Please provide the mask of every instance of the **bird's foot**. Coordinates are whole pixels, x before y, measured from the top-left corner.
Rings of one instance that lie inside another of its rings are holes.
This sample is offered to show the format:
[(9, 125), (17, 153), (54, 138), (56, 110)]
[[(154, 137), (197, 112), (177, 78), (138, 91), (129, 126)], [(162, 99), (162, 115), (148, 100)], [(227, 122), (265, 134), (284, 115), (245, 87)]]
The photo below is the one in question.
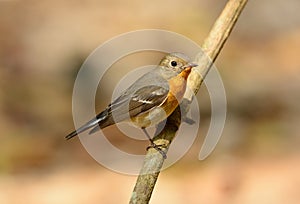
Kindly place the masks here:
[(166, 146), (164, 145), (158, 145), (154, 143), (152, 139), (150, 141), (150, 145), (145, 149), (148, 150), (151, 148), (154, 148), (155, 149), (162, 155), (165, 160), (167, 157), (166, 153), (161, 149)]

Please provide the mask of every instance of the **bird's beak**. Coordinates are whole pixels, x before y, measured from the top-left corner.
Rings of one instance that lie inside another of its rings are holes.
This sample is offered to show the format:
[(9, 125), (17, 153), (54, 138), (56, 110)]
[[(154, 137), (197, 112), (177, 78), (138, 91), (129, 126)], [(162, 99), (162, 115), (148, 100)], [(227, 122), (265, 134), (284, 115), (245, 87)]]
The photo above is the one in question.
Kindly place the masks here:
[(192, 63), (189, 63), (183, 67), (186, 68), (191, 68), (199, 66), (197, 65), (199, 64)]

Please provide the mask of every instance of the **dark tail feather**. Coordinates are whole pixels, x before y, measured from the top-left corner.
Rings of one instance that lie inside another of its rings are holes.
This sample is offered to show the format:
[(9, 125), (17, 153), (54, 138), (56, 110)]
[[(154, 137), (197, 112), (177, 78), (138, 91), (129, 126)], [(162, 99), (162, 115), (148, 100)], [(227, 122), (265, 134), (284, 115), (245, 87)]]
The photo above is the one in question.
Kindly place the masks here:
[(99, 125), (98, 125), (99, 123), (107, 118), (107, 110), (104, 111), (88, 122), (81, 127), (67, 135), (67, 136), (64, 137), (68, 140), (87, 130), (93, 127), (95, 128), (92, 131), (97, 128), (99, 129)]
[(89, 134), (92, 134), (100, 130), (100, 126), (96, 126), (91, 130), (90, 130)]
[(72, 132), (65, 137), (68, 140), (74, 137), (88, 129), (89, 129), (95, 126), (98, 126), (98, 123), (102, 120), (95, 118), (91, 120), (87, 123), (78, 129)]
[(109, 114), (108, 116), (103, 119), (99, 122), (99, 125), (94, 126), (93, 129), (92, 128), (89, 132), (89, 134), (92, 134), (100, 130), (101, 129), (103, 129), (111, 125), (115, 124), (115, 123), (112, 117), (111, 118)]
[(68, 140), (76, 136), (77, 136), (77, 134), (76, 130), (72, 132), (66, 136), (65, 135), (66, 140)]

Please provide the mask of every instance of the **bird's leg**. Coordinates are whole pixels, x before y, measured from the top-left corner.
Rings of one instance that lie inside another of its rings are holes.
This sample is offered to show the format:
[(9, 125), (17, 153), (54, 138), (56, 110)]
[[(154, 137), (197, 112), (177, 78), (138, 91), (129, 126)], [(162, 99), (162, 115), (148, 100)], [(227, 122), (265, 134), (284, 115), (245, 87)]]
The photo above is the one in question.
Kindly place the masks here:
[(153, 148), (157, 150), (163, 157), (165, 159), (167, 158), (166, 153), (160, 148), (165, 145), (158, 145), (153, 142), (153, 140), (148, 133), (145, 128), (142, 128), (143, 131), (147, 137), (150, 142), (150, 146), (147, 147), (147, 151), (149, 148)]

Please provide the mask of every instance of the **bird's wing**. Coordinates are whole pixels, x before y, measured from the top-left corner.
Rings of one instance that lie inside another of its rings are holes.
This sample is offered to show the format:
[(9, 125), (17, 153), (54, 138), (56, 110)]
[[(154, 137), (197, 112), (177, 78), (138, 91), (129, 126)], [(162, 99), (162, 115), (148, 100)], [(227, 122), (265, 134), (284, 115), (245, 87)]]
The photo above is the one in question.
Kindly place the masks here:
[(106, 110), (97, 115), (93, 121), (98, 121), (99, 125), (97, 125), (88, 133), (91, 134), (97, 132), (100, 128), (104, 128), (106, 127), (122, 121), (127, 120), (131, 117), (133, 117), (151, 110), (153, 108), (158, 106), (163, 103), (167, 96), (169, 91), (168, 89), (158, 86), (150, 85), (152, 86), (146, 86), (140, 89), (133, 93), (130, 97), (122, 95), (118, 98), (111, 104), (110, 104)]
[(130, 117), (133, 117), (146, 112), (157, 106), (161, 105), (168, 95), (169, 89), (165, 87), (156, 86), (154, 85), (150, 85), (152, 86), (147, 86), (142, 88), (138, 90), (133, 94), (129, 103), (129, 111)]
[[(159, 72), (159, 68), (147, 73), (141, 77), (136, 81), (108, 106), (106, 110), (108, 110), (107, 115), (109, 117), (113, 115), (114, 122), (120, 122), (140, 113), (148, 110), (159, 104), (164, 100), (168, 93), (169, 89), (168, 81), (163, 78)], [(101, 113), (97, 116), (104, 116)]]
[(103, 111), (94, 118), (75, 131), (71, 132), (71, 133), (65, 137), (69, 139), (84, 131), (88, 129), (93, 128), (90, 132), (90, 134), (95, 132), (100, 129), (98, 127), (104, 128), (115, 123), (123, 121), (129, 119), (129, 118), (145, 112), (159, 105), (164, 101), (167, 96), (169, 90), (168, 81), (166, 80), (159, 74), (158, 69), (150, 71), (144, 75), (135, 82), (127, 89), (116, 99)]

